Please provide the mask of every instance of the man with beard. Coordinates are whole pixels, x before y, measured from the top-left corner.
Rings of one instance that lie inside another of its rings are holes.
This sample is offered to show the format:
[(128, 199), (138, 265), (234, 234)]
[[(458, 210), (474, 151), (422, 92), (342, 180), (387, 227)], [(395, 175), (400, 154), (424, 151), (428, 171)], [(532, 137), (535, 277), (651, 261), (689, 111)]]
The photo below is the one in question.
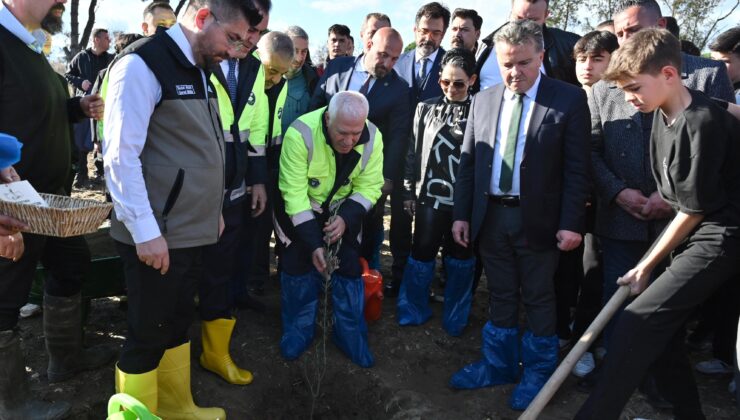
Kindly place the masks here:
[(288, 90), (287, 96), (283, 110), (282, 123), (282, 133), (286, 132), (291, 123), (300, 116), (307, 112), (312, 92), (314, 92), (318, 79), (318, 75), (308, 59), (309, 53), (309, 36), (301, 27), (295, 26), (289, 26), (285, 33), (291, 38), (294, 46), (294, 57), (289, 69), (285, 76), (287, 80)]
[[(408, 115), (410, 120), (419, 102), (443, 95), (439, 82), (440, 63), (445, 51), (440, 46), (450, 22), (450, 13), (447, 8), (436, 2), (432, 2), (421, 7), (416, 15), (414, 29), (416, 48), (403, 54), (395, 65), (395, 70), (410, 87), (410, 95)], [(391, 282), (386, 282), (385, 293), (389, 296), (397, 296), (404, 270), (411, 248), (411, 218), (403, 207), (405, 196), (403, 185), (403, 176), (393, 178), (390, 186), (386, 185), (379, 203), (384, 203), (384, 198), (390, 191), (391, 197), (391, 212), (390, 245), (393, 258)], [(412, 135), (410, 130), (404, 134), (408, 139), (403, 143), (407, 144)]]
[[(310, 109), (314, 110), (327, 105), (335, 94), (342, 91), (357, 91), (365, 95), (369, 103), (368, 119), (376, 125), (383, 135), (384, 141), (383, 173), (385, 181), (383, 188), (384, 195), (390, 193), (395, 181), (402, 182), (402, 170), (408, 144), (411, 120), (411, 113), (409, 87), (393, 68), (404, 46), (400, 34), (394, 29), (385, 27), (376, 31), (372, 39), (367, 40), (365, 48), (367, 52), (356, 58), (344, 57), (334, 60), (322, 77), (311, 101)], [(383, 229), (382, 220), (385, 200), (381, 200), (367, 215), (364, 222), (361, 255), (370, 262), (376, 244), (377, 232)]]
[[(18, 138), (23, 144), (23, 154), (14, 171), (3, 169), (2, 183), (25, 178), (40, 192), (61, 195), (69, 195), (67, 182), (70, 171), (70, 125), (84, 117), (99, 118), (103, 111), (103, 103), (97, 95), (70, 99), (65, 82), (51, 67), (42, 53), (45, 37), (41, 24), (46, 23), (45, 29), (51, 31), (60, 29), (64, 0), (5, 0), (0, 6), (0, 115), (0, 131)], [(35, 401), (29, 387), (17, 326), (19, 309), (26, 303), (38, 261), (51, 273), (46, 277), (44, 303), (44, 335), (49, 356), (47, 375), (50, 382), (65, 381), (82, 370), (96, 369), (110, 361), (115, 353), (105, 346), (87, 350), (82, 347), (81, 308), (81, 289), (82, 279), (90, 260), (90, 253), (83, 237), (55, 238), (32, 234), (15, 234), (14, 243), (26, 247), (23, 255), (16, 259), (0, 257), (0, 374), (0, 418), (16, 418), (53, 419), (62, 417), (70, 408), (69, 404)], [(9, 237), (0, 235), (0, 246), (4, 246)]]
[[(91, 93), (93, 86), (100, 72), (108, 67), (115, 55), (108, 53), (111, 40), (107, 29), (99, 28), (93, 30), (92, 35), (93, 46), (78, 53), (69, 63), (65, 75), (66, 80), (76, 89), (76, 96), (84, 96)], [(83, 188), (88, 181), (88, 175), (87, 158), (88, 154), (93, 148), (91, 123), (88, 119), (75, 125), (74, 129), (75, 139), (75, 145), (77, 149), (77, 177), (75, 184), (75, 188)], [(103, 175), (99, 172), (98, 176)]]
[(478, 50), (478, 42), (483, 21), (482, 17), (475, 10), (458, 8), (453, 11), (450, 27), (451, 37), (450, 44), (452, 48), (463, 48), (469, 50), (475, 54)]
[(127, 334), (116, 370), (116, 390), (134, 396), (159, 417), (213, 419), (226, 417), (222, 408), (202, 408), (195, 405), (190, 388), (190, 345), (188, 330), (192, 321), (195, 291), (206, 267), (204, 250), (218, 240), (224, 228), (222, 213), (225, 186), (224, 134), (221, 128), (214, 86), (206, 78), (207, 71), (223, 60), (235, 57), (244, 49), (249, 30), (263, 19), (251, 0), (189, 0), (182, 21), (165, 31), (131, 44), (111, 65), (106, 99), (109, 108), (105, 115), (105, 157), (106, 180), (114, 205), (111, 221), (111, 233), (124, 265), (129, 305)]

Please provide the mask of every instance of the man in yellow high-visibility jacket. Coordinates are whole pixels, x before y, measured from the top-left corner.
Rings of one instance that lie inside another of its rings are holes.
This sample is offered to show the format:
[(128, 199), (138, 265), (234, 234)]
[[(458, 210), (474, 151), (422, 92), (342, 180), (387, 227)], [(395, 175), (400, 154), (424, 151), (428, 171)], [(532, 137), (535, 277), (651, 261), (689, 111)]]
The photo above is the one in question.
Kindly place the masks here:
[(277, 231), (286, 247), (283, 252), (281, 280), (283, 332), (280, 347), (285, 359), (296, 359), (310, 344), (313, 338), (315, 317), (322, 283), (322, 272), (326, 271), (325, 246), (336, 247), (339, 265), (332, 274), (330, 287), (333, 305), (335, 343), (353, 362), (363, 367), (370, 367), (375, 363), (368, 347), (367, 328), (363, 317), (364, 291), (359, 260), (359, 238), (363, 217), (380, 196), (383, 183), (383, 150), (382, 135), (375, 125), (367, 121), (368, 105), (366, 98), (357, 92), (341, 92), (334, 96), (328, 106), (304, 115), (296, 120), (285, 133), (280, 160), (279, 187), (282, 197), (276, 204)]

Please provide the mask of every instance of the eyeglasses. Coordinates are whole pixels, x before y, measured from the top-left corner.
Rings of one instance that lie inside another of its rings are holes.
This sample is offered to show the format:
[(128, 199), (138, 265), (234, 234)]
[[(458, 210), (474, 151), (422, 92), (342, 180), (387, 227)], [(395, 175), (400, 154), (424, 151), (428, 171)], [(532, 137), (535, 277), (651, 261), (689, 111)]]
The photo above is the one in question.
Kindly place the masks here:
[(467, 88), (467, 87), (466, 83), (460, 80), (450, 81), (452, 80), (443, 79), (439, 79), (439, 84), (444, 88), (448, 88), (451, 84), (454, 88), (458, 89), (462, 89)]
[(226, 36), (228, 44), (238, 52), (242, 51), (245, 47), (243, 39), (237, 35), (229, 32), (224, 28), (221, 22), (217, 16), (212, 12), (209, 14), (214, 18), (214, 22), (219, 25), (222, 30)]

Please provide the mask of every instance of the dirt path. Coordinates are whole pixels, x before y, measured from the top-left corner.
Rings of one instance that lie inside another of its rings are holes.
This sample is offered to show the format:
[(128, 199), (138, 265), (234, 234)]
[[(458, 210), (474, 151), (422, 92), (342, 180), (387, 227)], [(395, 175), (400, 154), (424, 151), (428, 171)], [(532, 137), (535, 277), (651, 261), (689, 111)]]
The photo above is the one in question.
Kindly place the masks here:
[[(370, 342), (377, 364), (371, 369), (357, 368), (329, 342), (327, 371), (316, 412), (315, 419), (516, 419), (520, 413), (508, 409), (507, 402), (513, 386), (502, 386), (472, 391), (454, 391), (447, 387), (448, 378), (463, 365), (479, 359), (480, 331), (486, 320), (487, 295), (483, 287), (476, 293), (470, 324), (461, 338), (449, 338), (440, 326), (441, 304), (432, 303), (435, 315), (425, 327), (399, 327), (395, 321), (395, 299), (385, 299), (382, 320), (370, 325)], [(275, 281), (268, 284), (262, 299), (268, 308), (265, 313), (242, 311), (237, 314), (238, 322), (232, 342), (232, 354), (239, 365), (252, 370), (255, 377), (253, 384), (242, 387), (230, 385), (200, 367), (197, 360), (200, 350), (200, 321), (193, 324), (192, 380), (195, 400), (202, 405), (221, 405), (231, 419), (307, 419), (311, 402), (302, 361), (286, 362), (281, 358), (278, 347), (281, 329), (279, 307), (280, 302), (278, 285)], [(46, 399), (63, 399), (73, 403), (73, 419), (103, 419), (108, 398), (113, 394), (113, 365), (85, 374), (61, 384), (49, 385), (45, 374), (47, 359), (45, 354), (40, 317), (24, 320), (20, 323), (34, 394)], [(126, 331), (125, 314), (117, 298), (94, 300), (87, 324), (87, 344), (107, 343), (121, 345)], [(740, 415), (727, 389), (728, 379), (696, 375), (706, 415), (711, 419), (736, 419)], [(570, 419), (587, 396), (575, 389), (576, 378), (570, 378), (543, 414), (542, 419)], [(624, 414), (631, 418), (669, 419), (672, 415), (654, 411), (637, 393), (631, 400)], [(693, 355), (696, 360), (708, 359), (710, 354)], [(390, 264), (385, 248), (383, 264)], [(103, 243), (94, 246), (102, 250)]]

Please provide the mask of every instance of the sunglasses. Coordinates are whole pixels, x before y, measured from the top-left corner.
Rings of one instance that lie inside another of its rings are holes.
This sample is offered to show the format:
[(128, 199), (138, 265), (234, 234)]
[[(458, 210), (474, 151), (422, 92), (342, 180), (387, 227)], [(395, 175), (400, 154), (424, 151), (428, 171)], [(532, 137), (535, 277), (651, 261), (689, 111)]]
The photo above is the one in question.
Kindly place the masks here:
[(467, 86), (464, 81), (459, 80), (451, 81), (452, 80), (443, 79), (439, 79), (439, 84), (444, 88), (448, 88), (451, 84), (454, 88), (458, 89), (462, 89), (467, 88)]

